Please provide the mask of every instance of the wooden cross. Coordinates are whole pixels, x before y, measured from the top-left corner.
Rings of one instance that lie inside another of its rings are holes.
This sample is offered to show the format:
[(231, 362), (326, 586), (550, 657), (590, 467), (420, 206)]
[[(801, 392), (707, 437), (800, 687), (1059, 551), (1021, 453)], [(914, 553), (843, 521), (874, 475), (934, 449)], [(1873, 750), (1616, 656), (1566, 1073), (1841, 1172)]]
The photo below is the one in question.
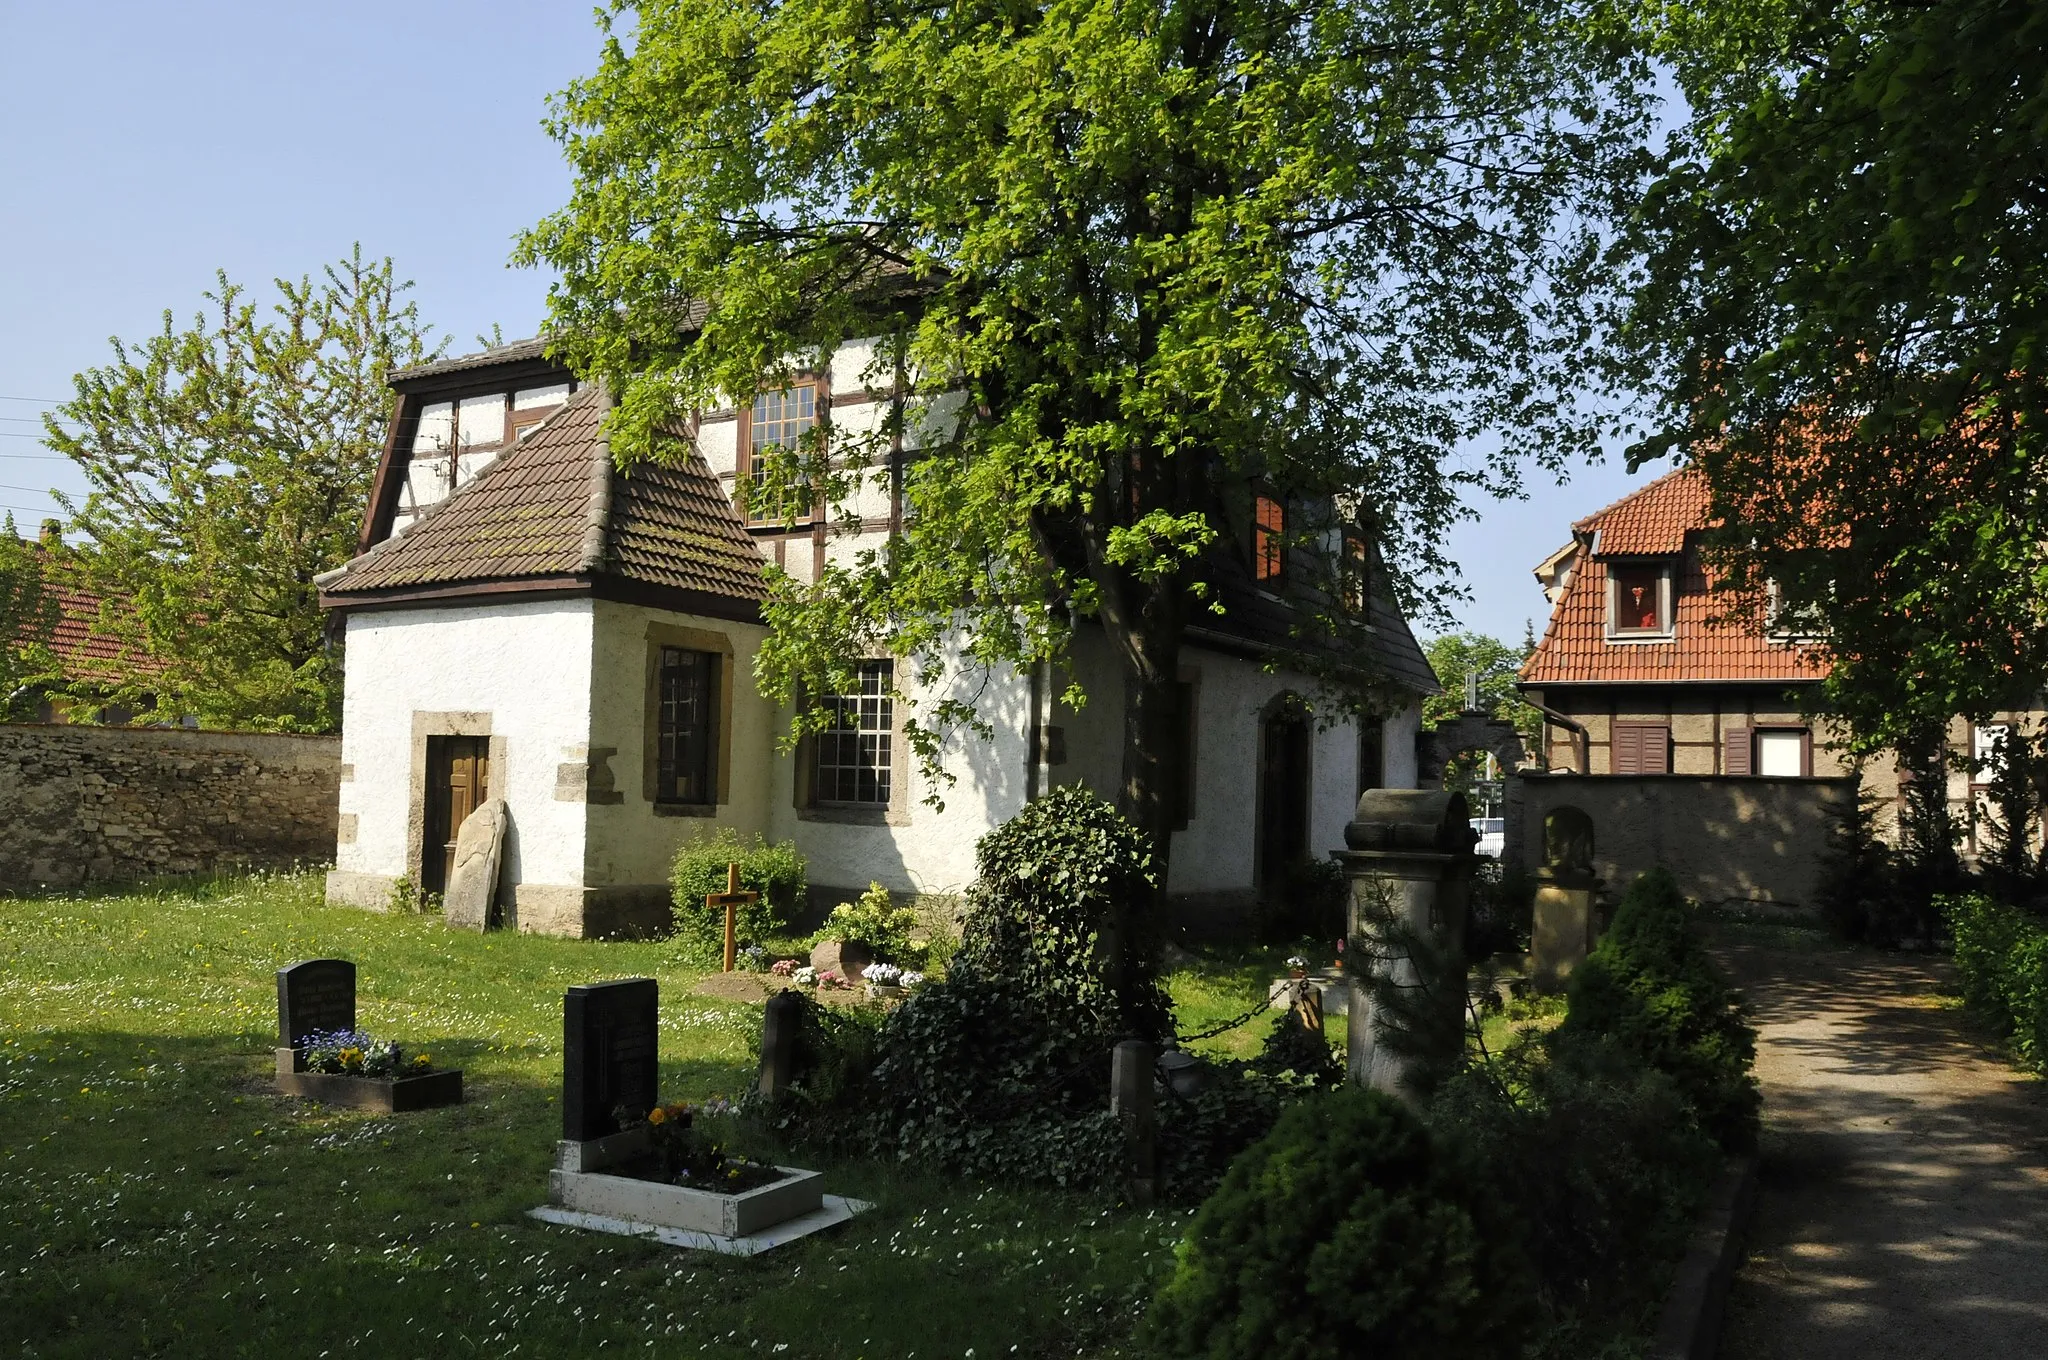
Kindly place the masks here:
[(729, 862), (727, 887), (725, 893), (706, 895), (707, 909), (724, 908), (724, 951), (723, 972), (733, 972), (736, 964), (736, 913), (739, 906), (752, 904), (758, 901), (758, 893), (741, 891), (739, 885), (739, 864)]

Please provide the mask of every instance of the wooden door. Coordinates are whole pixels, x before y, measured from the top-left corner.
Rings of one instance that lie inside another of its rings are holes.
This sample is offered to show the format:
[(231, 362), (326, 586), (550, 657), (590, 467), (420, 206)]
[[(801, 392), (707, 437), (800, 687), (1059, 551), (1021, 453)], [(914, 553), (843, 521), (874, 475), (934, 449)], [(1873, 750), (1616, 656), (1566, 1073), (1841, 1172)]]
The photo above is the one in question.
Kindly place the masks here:
[(459, 830), (467, 816), (489, 797), (488, 737), (430, 737), (428, 741), (426, 822), (420, 880), (422, 892), (443, 893), (452, 874)]
[(1289, 867), (1307, 860), (1310, 804), (1310, 724), (1306, 715), (1292, 710), (1275, 713), (1264, 721), (1260, 746), (1261, 763), (1258, 811), (1258, 879), (1262, 886), (1279, 883)]

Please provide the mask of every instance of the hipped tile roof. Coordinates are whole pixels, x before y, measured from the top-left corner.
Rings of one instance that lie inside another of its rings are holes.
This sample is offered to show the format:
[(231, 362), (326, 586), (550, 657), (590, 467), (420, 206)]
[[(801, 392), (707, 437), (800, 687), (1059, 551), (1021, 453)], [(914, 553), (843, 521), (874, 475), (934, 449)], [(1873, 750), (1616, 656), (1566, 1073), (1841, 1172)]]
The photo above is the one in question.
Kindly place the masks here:
[[(1541, 642), (1521, 672), (1522, 684), (1536, 686), (1573, 683), (1744, 682), (1793, 682), (1825, 679), (1829, 664), (1806, 645), (1771, 641), (1756, 622), (1723, 620), (1731, 601), (1714, 593), (1697, 548), (1696, 535), (1707, 526), (1708, 495), (1703, 476), (1686, 467), (1664, 476), (1572, 526), (1583, 548), (1568, 589), (1553, 610)], [(1676, 557), (1673, 640), (1610, 642), (1606, 634), (1607, 571), (1610, 560), (1635, 556)]]
[(324, 603), (343, 606), (394, 593), (487, 584), (573, 582), (603, 577), (715, 596), (750, 609), (765, 598), (764, 561), (712, 472), (687, 441), (676, 441), (674, 465), (645, 463), (624, 474), (615, 468), (601, 430), (600, 387), (580, 390), (523, 441), (510, 448), (473, 480), (421, 515), (404, 533), (385, 540), (322, 581)]

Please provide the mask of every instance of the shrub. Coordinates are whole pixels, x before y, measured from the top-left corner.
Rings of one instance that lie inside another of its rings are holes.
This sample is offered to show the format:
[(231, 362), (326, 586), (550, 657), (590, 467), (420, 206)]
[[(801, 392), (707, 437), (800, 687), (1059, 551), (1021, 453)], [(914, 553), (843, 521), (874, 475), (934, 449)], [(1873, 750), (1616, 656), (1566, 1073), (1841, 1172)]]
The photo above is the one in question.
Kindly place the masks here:
[(875, 1041), (876, 1061), (857, 1123), (866, 1151), (935, 1170), (1073, 1188), (1099, 1188), (1116, 1184), (1122, 1169), (1122, 1136), (1107, 1110), (1112, 1035), (1075, 1008), (1047, 1008), (1040, 997), (1013, 981), (965, 981), (956, 976), (924, 985), (887, 1016)]
[(1197, 1205), (1214, 1193), (1236, 1159), (1271, 1131), (1285, 1106), (1302, 1093), (1300, 1088), (1265, 1075), (1253, 1065), (1228, 1061), (1211, 1064), (1206, 1083), (1193, 1096), (1181, 1097), (1168, 1090), (1157, 1103), (1156, 1171), (1161, 1197), (1171, 1203)]
[(866, 944), (882, 959), (923, 967), (928, 947), (912, 938), (921, 923), (916, 909), (896, 907), (889, 891), (876, 881), (856, 902), (841, 904), (833, 909), (823, 927), (809, 939), (812, 945), (831, 940), (857, 940)]
[(1953, 932), (1955, 960), (1965, 999), (1971, 1009), (2008, 1039), (2020, 1060), (2035, 1070), (2048, 1072), (2048, 923), (2034, 915), (1979, 894), (1944, 899), (1941, 905)]
[(1313, 940), (1325, 947), (1346, 933), (1348, 926), (1349, 884), (1340, 866), (1331, 859), (1299, 861), (1285, 866), (1277, 893), (1261, 900), (1256, 915), (1256, 936), (1266, 943), (1284, 943), (1299, 940)]
[(1536, 880), (1519, 864), (1504, 864), (1499, 860), (1481, 856), (1474, 870), (1464, 948), (1467, 959), (1481, 960), (1502, 954), (1521, 956), (1529, 951)]
[(1525, 1228), (1546, 1318), (1539, 1354), (1570, 1358), (1599, 1352), (1603, 1339), (1645, 1330), (1661, 1299), (1663, 1279), (1653, 1265), (1681, 1255), (1719, 1158), (1675, 1082), (1603, 1037), (1525, 1036), (1494, 1060), (1468, 1068), (1444, 1087), (1430, 1109), (1431, 1126), (1475, 1167), (1485, 1190)]
[(1822, 862), (1816, 897), (1824, 920), (1835, 933), (1850, 942), (1896, 945), (1908, 926), (1896, 856), (1876, 835), (1877, 799), (1864, 788), (1859, 764), (1849, 798), (1835, 818)]
[(1668, 871), (1656, 869), (1639, 877), (1625, 895), (1598, 946), (1570, 981), (1568, 1013), (1560, 1031), (1570, 1037), (1593, 1035), (1609, 1039), (1645, 1063), (1669, 1075), (1696, 1112), (1702, 1127), (1727, 1149), (1753, 1147), (1761, 1098), (1751, 1071), (1756, 1042), (1743, 1002), (1699, 944), (1690, 926), (1689, 907)]
[(682, 955), (694, 963), (712, 963), (723, 959), (724, 913), (706, 908), (705, 896), (726, 891), (728, 864), (739, 863), (741, 889), (759, 894), (757, 903), (738, 909), (736, 935), (741, 943), (759, 942), (780, 930), (805, 896), (806, 866), (792, 841), (771, 845), (757, 834), (749, 844), (729, 828), (721, 828), (714, 837), (688, 842), (679, 849), (671, 871), (674, 907), (674, 935)]
[[(1153, 862), (1144, 838), (1135, 827), (1087, 789), (1074, 785), (1057, 787), (984, 836), (977, 847), (977, 881), (969, 888), (963, 940), (949, 967), (954, 977), (1010, 985), (1052, 1014), (1061, 1028), (1161, 1041), (1172, 1034), (1170, 1004), (1157, 974), (1157, 952), (1145, 927), (1154, 890)], [(1121, 930), (1119, 958), (1111, 958), (1110, 944)]]
[(1216, 1193), (1201, 1207), (1179, 1249), (1175, 1274), (1157, 1298), (1146, 1327), (1161, 1350), (1177, 1357), (1272, 1360), (1373, 1356), (1463, 1357), (1512, 1354), (1526, 1324), (1532, 1296), (1512, 1240), (1486, 1220), (1468, 1177), (1435, 1147), (1417, 1118), (1383, 1094), (1345, 1087), (1290, 1108), (1267, 1136), (1234, 1163)]

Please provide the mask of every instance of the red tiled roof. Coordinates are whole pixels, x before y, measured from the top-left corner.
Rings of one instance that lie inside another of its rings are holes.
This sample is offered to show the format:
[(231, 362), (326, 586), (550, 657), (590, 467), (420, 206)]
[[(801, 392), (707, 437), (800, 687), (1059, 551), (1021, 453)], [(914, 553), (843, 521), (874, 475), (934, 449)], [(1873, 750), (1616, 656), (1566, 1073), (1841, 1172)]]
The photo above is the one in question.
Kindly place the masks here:
[[(1706, 527), (1708, 496), (1703, 476), (1687, 467), (1652, 482), (1573, 526), (1575, 535), (1586, 545), (1567, 590), (1552, 612), (1544, 636), (1520, 674), (1523, 684), (1731, 681), (1792, 682), (1825, 679), (1829, 663), (1807, 646), (1771, 641), (1756, 624), (1721, 620), (1732, 602), (1714, 593), (1692, 536)], [(1611, 557), (1658, 556), (1677, 558), (1673, 640), (1612, 643), (1606, 637), (1607, 565)]]
[[(104, 675), (114, 668), (151, 675), (161, 669), (158, 662), (133, 652), (122, 641), (94, 629), (102, 614), (103, 600), (98, 594), (46, 576), (44, 587), (57, 606), (57, 618), (46, 642), (62, 663), (66, 673), (75, 678)], [(27, 631), (25, 627), (18, 636), (25, 639)]]

